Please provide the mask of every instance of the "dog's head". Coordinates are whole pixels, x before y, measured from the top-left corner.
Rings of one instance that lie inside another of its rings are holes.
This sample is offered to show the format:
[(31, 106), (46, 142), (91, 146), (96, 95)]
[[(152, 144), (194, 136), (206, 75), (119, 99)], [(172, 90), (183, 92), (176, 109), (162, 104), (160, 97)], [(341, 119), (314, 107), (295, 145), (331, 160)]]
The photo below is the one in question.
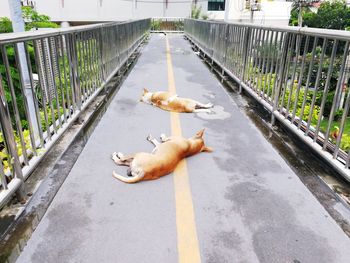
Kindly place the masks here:
[(194, 147), (195, 148), (196, 148), (198, 152), (212, 152), (213, 150), (212, 148), (205, 145), (203, 137), (205, 129), (201, 129), (203, 130), (198, 131), (195, 136), (191, 138), (192, 143)]
[(154, 94), (150, 92), (145, 88), (144, 87), (142, 97), (140, 98), (140, 102), (144, 102), (150, 104), (152, 103), (151, 98), (152, 100), (152, 94)]

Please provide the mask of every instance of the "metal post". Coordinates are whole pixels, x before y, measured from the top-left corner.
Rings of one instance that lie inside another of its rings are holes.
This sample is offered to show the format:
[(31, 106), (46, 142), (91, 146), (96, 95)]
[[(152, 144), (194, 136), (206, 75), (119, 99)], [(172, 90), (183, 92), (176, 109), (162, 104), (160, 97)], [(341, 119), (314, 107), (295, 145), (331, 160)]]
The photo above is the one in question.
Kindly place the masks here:
[(298, 18), (298, 26), (301, 27), (302, 27), (302, 5), (303, 4), (299, 3), (299, 7)]
[[(30, 78), (28, 69), (24, 43), (19, 43), (15, 45), (17, 45), (18, 51), (18, 57), (19, 69), (23, 83), (23, 88), (22, 86), (24, 96), (28, 106), (28, 112), (29, 120), (33, 127), (33, 131), (35, 139), (39, 139), (39, 132), (37, 126), (38, 121), (35, 110), (35, 102), (34, 104), (35, 97), (32, 91)], [(22, 17), (21, 4), (20, 0), (8, 0), (13, 29), (14, 32), (21, 32), (25, 31), (24, 21)]]

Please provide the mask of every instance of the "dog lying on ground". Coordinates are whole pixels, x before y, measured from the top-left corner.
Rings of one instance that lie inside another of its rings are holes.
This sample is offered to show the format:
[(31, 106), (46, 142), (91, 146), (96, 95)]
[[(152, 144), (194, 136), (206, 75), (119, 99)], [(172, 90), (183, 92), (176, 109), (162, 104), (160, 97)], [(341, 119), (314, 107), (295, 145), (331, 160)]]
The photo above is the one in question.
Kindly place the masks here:
[(146, 89), (144, 89), (143, 94), (140, 101), (149, 104), (154, 105), (164, 110), (183, 113), (204, 112), (210, 112), (210, 108), (214, 105), (211, 103), (204, 104), (197, 101), (191, 99), (178, 97), (178, 95), (169, 93), (171, 92), (166, 92), (162, 91), (158, 92), (150, 92)]
[(197, 133), (194, 137), (187, 139), (180, 137), (166, 137), (163, 133), (160, 137), (161, 139), (161, 143), (154, 139), (149, 135), (146, 139), (156, 146), (151, 153), (141, 152), (129, 155), (124, 155), (121, 153), (113, 153), (112, 158), (117, 165), (121, 165), (128, 166), (129, 168), (127, 173), (129, 177), (122, 176), (113, 171), (113, 176), (118, 179), (126, 183), (135, 183), (144, 180), (154, 180), (166, 175), (174, 171), (178, 163), (183, 159), (189, 156), (202, 152), (213, 152), (210, 147), (205, 146), (203, 138), (204, 129)]

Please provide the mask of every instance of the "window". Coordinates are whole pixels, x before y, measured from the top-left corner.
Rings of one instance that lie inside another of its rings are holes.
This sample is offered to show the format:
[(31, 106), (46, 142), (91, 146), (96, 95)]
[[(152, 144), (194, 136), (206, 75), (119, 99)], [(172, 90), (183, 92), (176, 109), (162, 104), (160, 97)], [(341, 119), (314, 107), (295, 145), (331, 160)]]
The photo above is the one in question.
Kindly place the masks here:
[(224, 11), (225, 9), (225, 0), (208, 0), (208, 11)]

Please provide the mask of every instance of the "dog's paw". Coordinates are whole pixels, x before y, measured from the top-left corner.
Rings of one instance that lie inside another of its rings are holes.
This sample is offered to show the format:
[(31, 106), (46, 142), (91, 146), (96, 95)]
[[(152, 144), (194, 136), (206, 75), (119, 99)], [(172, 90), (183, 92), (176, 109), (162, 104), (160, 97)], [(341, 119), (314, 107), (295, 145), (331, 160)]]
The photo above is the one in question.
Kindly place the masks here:
[(121, 152), (117, 152), (119, 153), (116, 153), (116, 157), (119, 159), (123, 159), (124, 157), (124, 156)]
[(214, 104), (212, 103), (207, 103), (206, 106), (208, 108), (210, 108), (214, 107)]
[(165, 142), (167, 137), (166, 136), (163, 132), (160, 136), (161, 141), (164, 142)]
[(148, 140), (146, 141), (151, 141), (152, 140), (152, 136), (153, 135), (149, 134), (146, 139)]
[(117, 153), (115, 152), (113, 152), (111, 157), (113, 161), (114, 160), (119, 159), (117, 156)]

